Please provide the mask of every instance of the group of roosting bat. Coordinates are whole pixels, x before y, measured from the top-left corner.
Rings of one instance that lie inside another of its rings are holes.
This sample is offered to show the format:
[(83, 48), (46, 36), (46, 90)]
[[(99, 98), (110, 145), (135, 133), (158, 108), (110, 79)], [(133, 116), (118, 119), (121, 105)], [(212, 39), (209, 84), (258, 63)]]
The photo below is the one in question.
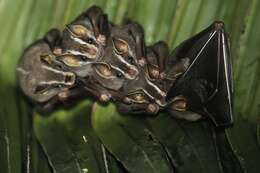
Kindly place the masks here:
[(62, 33), (56, 29), (52, 29), (41, 39), (35, 42), (26, 49), (23, 54), (17, 67), (18, 81), (20, 87), (25, 95), (36, 104), (38, 109), (43, 112), (48, 112), (53, 110), (59, 105), (66, 105), (90, 97), (94, 98), (103, 103), (113, 101), (119, 112), (139, 114), (157, 114), (159, 110), (169, 111), (173, 116), (193, 121), (202, 118), (201, 114), (190, 110), (187, 98), (181, 94), (173, 97), (169, 96), (169, 92), (179, 77), (185, 73), (192, 63), (188, 57), (174, 57), (170, 56), (169, 49), (166, 43), (162, 41), (157, 42), (153, 45), (145, 46), (144, 31), (141, 25), (130, 20), (126, 20), (122, 25), (115, 25), (109, 21), (106, 14), (97, 6), (93, 6), (79, 16), (66, 26)]

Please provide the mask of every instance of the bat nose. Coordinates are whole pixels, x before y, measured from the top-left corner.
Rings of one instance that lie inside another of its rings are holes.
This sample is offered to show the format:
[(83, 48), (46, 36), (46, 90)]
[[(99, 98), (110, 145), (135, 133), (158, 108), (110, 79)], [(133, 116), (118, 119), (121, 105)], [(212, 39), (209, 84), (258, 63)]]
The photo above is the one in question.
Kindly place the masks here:
[(146, 111), (151, 114), (157, 114), (159, 110), (159, 106), (155, 104), (150, 103), (147, 107)]
[(128, 72), (129, 75), (133, 77), (136, 77), (138, 73), (138, 71), (134, 69), (129, 69)]
[(75, 80), (75, 75), (71, 73), (67, 73), (65, 76), (65, 77), (64, 81), (65, 79), (65, 83), (70, 84), (74, 84)]

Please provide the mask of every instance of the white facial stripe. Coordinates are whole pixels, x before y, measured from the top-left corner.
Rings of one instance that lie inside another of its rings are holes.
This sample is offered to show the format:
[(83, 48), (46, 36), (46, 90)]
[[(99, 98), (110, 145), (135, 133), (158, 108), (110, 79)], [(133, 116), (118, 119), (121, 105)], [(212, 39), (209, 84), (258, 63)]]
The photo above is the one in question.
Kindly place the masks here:
[(66, 53), (70, 54), (77, 55), (85, 56), (86, 55), (78, 51), (72, 50), (66, 50)]
[(64, 72), (57, 70), (53, 68), (49, 67), (45, 65), (43, 65), (42, 68), (48, 70), (46, 71), (51, 71), (55, 73), (62, 74), (66, 74)]
[(48, 81), (41, 81), (40, 83), (41, 85), (45, 85), (48, 84), (46, 85), (60, 84), (65, 84), (63, 85), (67, 84), (62, 81), (58, 81), (50, 80)]
[(124, 58), (117, 54), (116, 53), (115, 51), (114, 53), (119, 60), (124, 64), (131, 69), (138, 71), (136, 67), (135, 66), (128, 63)]
[[(96, 47), (92, 45), (94, 44), (90, 44), (86, 42), (81, 39), (76, 37), (70, 36), (71, 38), (72, 39), (76, 42), (82, 45), (87, 45), (89, 47)], [(94, 41), (95, 39), (94, 40), (91, 36), (90, 39), (91, 37)]]
[(66, 50), (66, 54), (70, 54), (74, 55), (78, 56), (76, 55), (84, 56), (90, 59), (95, 59), (92, 57), (96, 57), (87, 53), (82, 53), (78, 51), (72, 50)]
[(153, 100), (155, 100), (155, 98), (146, 91), (147, 90), (141, 89), (145, 94)]
[(72, 37), (73, 40), (78, 43), (84, 45), (90, 45), (88, 43), (78, 38)]
[(71, 36), (71, 40), (72, 39), (76, 42), (83, 45), (89, 45), (87, 46), (91, 45), (78, 38)]
[(134, 78), (130, 76), (122, 70), (119, 68), (115, 66), (111, 65), (110, 66), (114, 69), (115, 69), (123, 74), (126, 78), (133, 79), (134, 79)]
[(156, 99), (145, 90), (143, 89), (141, 89), (150, 99), (155, 100), (155, 101), (159, 106), (163, 106), (162, 107), (166, 105), (165, 103), (164, 105), (161, 101)]
[[(51, 71), (55, 73), (60, 74), (64, 76), (66, 76), (68, 73), (72, 76), (75, 74), (67, 72), (66, 73), (62, 71), (57, 70), (53, 68), (51, 68), (47, 66), (43, 65), (42, 68), (48, 70), (46, 71)], [(67, 82), (67, 83), (63, 81), (47, 81), (49, 82), (44, 81), (40, 83), (43, 84), (59, 84), (60, 83), (68, 85), (69, 84), (69, 85), (73, 85), (74, 83), (75, 82), (69, 83)]]
[(24, 75), (29, 75), (27, 74), (31, 73), (25, 70), (21, 67), (20, 67), (16, 69), (17, 71), (22, 73)]
[(146, 80), (148, 84), (149, 85), (155, 89), (161, 96), (165, 97), (166, 95), (164, 91), (163, 91), (153, 83), (150, 81), (148, 81), (150, 80), (145, 77)]

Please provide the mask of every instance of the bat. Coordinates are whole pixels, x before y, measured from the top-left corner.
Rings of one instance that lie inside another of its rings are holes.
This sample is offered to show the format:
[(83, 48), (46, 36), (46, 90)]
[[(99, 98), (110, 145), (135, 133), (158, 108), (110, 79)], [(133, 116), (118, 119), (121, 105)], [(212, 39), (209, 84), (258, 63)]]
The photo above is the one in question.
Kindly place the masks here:
[(64, 93), (74, 86), (76, 80), (76, 76), (72, 73), (64, 70), (59, 66), (55, 66), (52, 63), (52, 59), (55, 59), (55, 56), (52, 52), (52, 46), (55, 45), (56, 37), (59, 37), (59, 31), (53, 29), (48, 32), (44, 38), (37, 41), (28, 47), (24, 52), (18, 64), (17, 68), (17, 72), (18, 82), (20, 87), (25, 95), (31, 99), (32, 101), (43, 105), (56, 97), (56, 100), (63, 99)]
[(106, 15), (100, 8), (96, 6), (92, 6), (69, 24), (65, 28), (59, 44), (56, 45), (54, 52), (57, 56), (57, 60), (61, 62), (65, 66), (66, 70), (70, 71), (74, 73), (80, 77), (87, 77), (91, 73), (92, 69), (91, 65), (104, 55), (104, 49), (107, 43), (107, 40), (110, 34), (110, 25)]
[(180, 44), (170, 55), (167, 62), (168, 66), (167, 73), (171, 73), (171, 66), (185, 59), (189, 61), (187, 69), (182, 74), (178, 76), (176, 80), (168, 91), (166, 99), (169, 104), (167, 109), (174, 115), (180, 118), (195, 120), (199, 119), (203, 115), (208, 116), (214, 122), (216, 126), (228, 126), (233, 123), (232, 112), (233, 89), (232, 78), (232, 70), (229, 39), (224, 28), (224, 23), (216, 21), (206, 29)]

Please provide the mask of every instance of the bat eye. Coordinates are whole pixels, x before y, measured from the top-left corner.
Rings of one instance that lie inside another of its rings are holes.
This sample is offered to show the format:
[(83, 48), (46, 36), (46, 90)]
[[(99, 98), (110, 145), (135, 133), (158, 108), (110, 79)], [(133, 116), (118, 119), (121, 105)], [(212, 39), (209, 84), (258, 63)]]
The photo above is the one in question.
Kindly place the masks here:
[(68, 66), (73, 67), (79, 67), (81, 65), (79, 61), (76, 57), (77, 56), (67, 55), (65, 56), (58, 57), (56, 58), (60, 58), (61, 61)]
[(122, 78), (123, 74), (121, 72), (117, 72), (116, 75), (118, 78)]
[(87, 61), (88, 58), (85, 56), (80, 56), (80, 59), (83, 61)]
[(124, 54), (128, 52), (129, 50), (129, 46), (124, 40), (120, 39), (113, 38), (112, 40), (115, 51), (119, 54)]
[(87, 38), (86, 42), (89, 44), (94, 44), (94, 39), (90, 38)]
[(143, 94), (145, 93), (139, 92), (137, 93), (136, 93), (128, 95), (128, 99), (129, 98), (135, 103), (148, 103), (148, 101), (145, 95)]
[(99, 63), (101, 64), (96, 64), (95, 63), (94, 68), (98, 75), (104, 78), (108, 78), (107, 79), (112, 77), (112, 72), (110, 67), (106, 64), (103, 64)]
[(128, 58), (128, 62), (132, 64), (134, 64), (134, 62), (135, 62), (133, 57), (129, 56)]
[(88, 34), (90, 31), (88, 29), (81, 25), (71, 25), (69, 29), (70, 29), (70, 30), (75, 36), (79, 37), (83, 37), (87, 35), (88, 35)]
[(48, 85), (39, 85), (35, 88), (34, 93), (35, 94), (44, 94), (45, 93), (46, 94), (48, 90)]

